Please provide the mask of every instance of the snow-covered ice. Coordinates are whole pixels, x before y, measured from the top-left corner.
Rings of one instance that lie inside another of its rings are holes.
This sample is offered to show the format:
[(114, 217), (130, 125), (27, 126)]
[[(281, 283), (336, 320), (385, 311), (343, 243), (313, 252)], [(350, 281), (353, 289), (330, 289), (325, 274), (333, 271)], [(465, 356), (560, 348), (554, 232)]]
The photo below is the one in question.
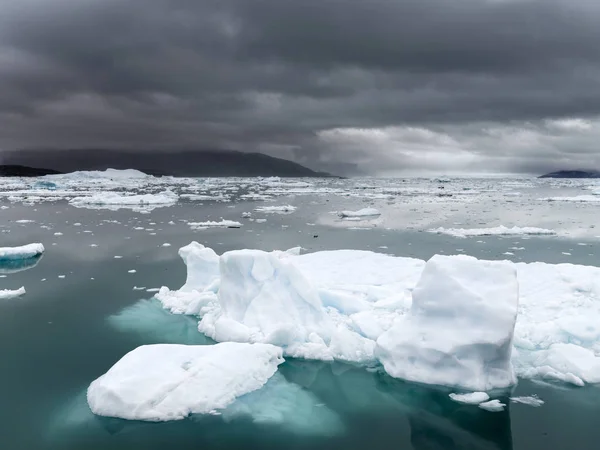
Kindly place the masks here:
[(488, 401), (490, 397), (487, 393), (483, 392), (475, 392), (471, 393), (461, 394), (452, 393), (448, 396), (454, 401), (460, 403), (475, 405)]
[(0, 300), (4, 300), (16, 298), (22, 296), (26, 294), (26, 291), (24, 287), (22, 287), (16, 290), (2, 289), (0, 289)]
[(264, 344), (225, 343), (209, 346), (191, 346), (168, 344), (147, 345), (139, 347), (125, 355), (105, 374), (90, 384), (87, 393), (88, 404), (96, 415), (134, 420), (159, 421), (180, 420), (192, 414), (213, 414), (226, 408), (239, 397), (261, 388), (277, 371), (277, 366), (283, 362), (280, 348)]
[(0, 260), (15, 259), (26, 259), (36, 257), (43, 254), (45, 250), (43, 244), (39, 243), (34, 243), (16, 247), (0, 247)]
[(517, 382), (511, 361), (512, 342), (517, 313), (518, 297), (518, 285), (515, 267), (511, 263), (483, 261), (467, 256), (444, 256), (436, 255), (428, 261), (413, 292), (413, 303), (409, 314), (399, 320), (377, 340), (377, 355), (387, 373), (395, 377), (422, 383), (458, 387), (469, 390), (482, 391), (506, 388)]
[(446, 228), (442, 227), (428, 231), (432, 233), (443, 234), (462, 238), (474, 236), (508, 236), (531, 235), (553, 235), (557, 234), (554, 230), (532, 227), (520, 227), (514, 226), (509, 228), (502, 225), (491, 228), (475, 228), (471, 229), (455, 228)]

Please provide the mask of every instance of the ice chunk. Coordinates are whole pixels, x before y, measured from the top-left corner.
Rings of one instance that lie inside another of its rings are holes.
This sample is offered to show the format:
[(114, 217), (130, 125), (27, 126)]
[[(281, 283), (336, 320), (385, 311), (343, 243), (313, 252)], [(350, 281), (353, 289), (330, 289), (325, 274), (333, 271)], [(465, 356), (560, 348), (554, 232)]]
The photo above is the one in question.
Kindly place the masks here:
[(92, 382), (87, 392), (87, 399), (91, 410), (97, 415), (134, 420), (159, 421), (180, 420), (192, 414), (210, 414), (223, 409), (234, 402), (236, 398), (261, 388), (277, 370), (277, 366), (284, 362), (279, 347), (263, 344), (224, 343), (211, 346), (189, 346), (166, 344), (141, 346), (125, 355), (104, 375)]
[(511, 402), (516, 403), (522, 404), (534, 407), (538, 407), (542, 406), (545, 402), (534, 395), (534, 396), (512, 397), (510, 399)]
[(26, 292), (24, 287), (22, 287), (16, 290), (10, 290), (4, 289), (0, 290), (0, 300), (4, 300), (11, 299), (19, 297), (23, 295), (25, 295)]
[(487, 402), (481, 403), (479, 404), (479, 408), (483, 409), (488, 411), (495, 412), (503, 411), (506, 404), (501, 403), (500, 401), (496, 399), (497, 400), (491, 400)]
[(381, 215), (380, 211), (374, 208), (366, 208), (355, 211), (347, 210), (338, 212), (338, 216), (342, 218), (354, 218), (373, 217), (377, 217)]
[(210, 228), (239, 228), (243, 225), (239, 222), (224, 219), (218, 222), (214, 221), (196, 222), (189, 222), (188, 225), (194, 230), (202, 230)]
[(40, 255), (29, 258), (23, 259), (0, 259), (0, 274), (4, 275), (5, 274), (15, 273), (30, 269), (34, 267), (38, 264), (42, 257), (41, 253)]
[(26, 259), (35, 257), (43, 254), (45, 250), (43, 245), (40, 243), (35, 243), (17, 247), (0, 247), (0, 261), (4, 260), (15, 259)]
[(413, 294), (413, 301), (410, 313), (399, 320), (377, 340), (376, 354), (389, 374), (395, 377), (428, 384), (453, 386), (476, 391), (484, 391), (511, 386), (517, 381), (510, 358), (518, 301), (518, 287), (515, 268), (511, 263), (482, 261), (466, 256), (442, 256), (436, 255), (428, 261)]
[(472, 392), (474, 393), (460, 394), (452, 393), (448, 396), (454, 401), (460, 403), (475, 405), (488, 401), (490, 397), (487, 393), (483, 392)]
[(497, 227), (465, 229), (461, 228), (444, 228), (442, 227), (435, 229), (428, 230), (432, 233), (443, 234), (463, 238), (471, 236), (488, 236), (492, 235), (501, 236), (536, 235), (554, 235), (557, 233), (553, 230), (534, 227), (520, 227), (514, 226), (510, 228), (502, 225)]

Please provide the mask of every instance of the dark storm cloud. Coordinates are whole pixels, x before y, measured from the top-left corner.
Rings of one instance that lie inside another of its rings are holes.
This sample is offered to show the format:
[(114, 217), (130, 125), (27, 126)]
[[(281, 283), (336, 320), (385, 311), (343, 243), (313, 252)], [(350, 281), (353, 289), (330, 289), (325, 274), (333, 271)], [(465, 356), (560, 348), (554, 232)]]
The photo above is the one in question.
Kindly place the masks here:
[[(225, 148), (263, 152), (296, 159), (317, 168), (350, 170), (358, 165), (374, 174), (385, 168), (439, 168), (425, 155), (445, 151), (449, 157), (437, 159), (452, 168), (479, 168), (502, 161), (501, 170), (538, 170), (584, 160), (600, 108), (600, 4), (585, 0), (369, 0), (126, 0), (19, 0), (0, 0), (0, 148), (6, 150), (31, 147), (192, 148)], [(553, 130), (547, 120), (563, 118), (589, 118), (590, 127), (565, 127)], [(351, 129), (383, 129), (386, 136), (364, 133), (357, 138)], [(414, 128), (427, 131), (420, 134), (418, 146), (414, 141)], [(438, 142), (439, 136), (448, 136), (452, 143)]]

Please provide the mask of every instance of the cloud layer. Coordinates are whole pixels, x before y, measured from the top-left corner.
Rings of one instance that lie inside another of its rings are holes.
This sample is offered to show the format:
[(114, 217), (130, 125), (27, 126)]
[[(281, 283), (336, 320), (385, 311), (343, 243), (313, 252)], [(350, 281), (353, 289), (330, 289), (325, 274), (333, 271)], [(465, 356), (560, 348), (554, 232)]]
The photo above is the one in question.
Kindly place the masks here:
[(53, 0), (0, 0), (0, 151), (38, 147), (100, 147), (130, 149), (229, 149), (261, 152), (296, 160), (314, 168), (346, 173), (391, 174), (404, 171), (464, 171), (539, 172), (561, 168), (600, 166), (600, 154), (596, 147), (600, 133), (600, 3), (581, 0), (303, 0)]

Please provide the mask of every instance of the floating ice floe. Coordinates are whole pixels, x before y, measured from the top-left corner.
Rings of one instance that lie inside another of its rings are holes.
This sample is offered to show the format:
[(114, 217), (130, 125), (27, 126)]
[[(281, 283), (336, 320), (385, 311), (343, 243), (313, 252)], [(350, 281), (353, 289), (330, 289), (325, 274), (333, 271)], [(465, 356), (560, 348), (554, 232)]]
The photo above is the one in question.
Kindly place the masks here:
[(24, 287), (22, 287), (16, 290), (0, 289), (0, 300), (5, 300), (15, 298), (22, 296), (26, 294), (26, 291)]
[(195, 243), (182, 249), (182, 256), (188, 267), (188, 280), (182, 289), (173, 292), (164, 286), (156, 296), (171, 312), (199, 316), (199, 331), (218, 341), (255, 342), (274, 344), (282, 348), (285, 355), (306, 359), (347, 361), (363, 365), (383, 365), (391, 375), (415, 381), (460, 387), (466, 390), (487, 391), (508, 386), (515, 382), (515, 376), (584, 385), (600, 383), (600, 268), (567, 264), (488, 262), (465, 256), (434, 257), (427, 264), (421, 260), (353, 250), (328, 251), (302, 255), (292, 252), (232, 251), (219, 256), (210, 249)]
[(72, 198), (69, 202), (72, 206), (91, 209), (102, 209), (117, 210), (123, 208), (143, 212), (149, 211), (155, 208), (174, 205), (178, 200), (178, 195), (171, 191), (167, 190), (156, 194), (141, 194), (137, 195), (123, 194), (115, 192), (98, 192), (88, 196), (83, 196)]
[(545, 402), (537, 397), (538, 396), (527, 396), (523, 397), (510, 397), (510, 401), (514, 403), (517, 403), (526, 405), (534, 407), (538, 407), (542, 406)]
[(341, 211), (337, 213), (340, 218), (348, 219), (367, 218), (371, 217), (371, 218), (380, 216), (381, 215), (380, 211), (374, 208), (365, 208), (357, 211), (352, 211), (348, 210), (344, 211)]
[(502, 225), (498, 226), (499, 227), (466, 229), (458, 228), (446, 228), (442, 227), (428, 231), (432, 233), (443, 234), (462, 238), (474, 236), (507, 236), (530, 235), (556, 235), (557, 233), (553, 230), (534, 227), (520, 227), (514, 226), (509, 228)]
[(557, 202), (564, 202), (587, 203), (591, 203), (600, 202), (600, 196), (595, 194), (593, 195), (586, 195), (557, 197), (541, 198), (540, 201)]
[(33, 258), (41, 255), (45, 252), (44, 246), (40, 243), (34, 243), (22, 246), (14, 247), (0, 247), (0, 260), (17, 259), (24, 259)]
[(180, 420), (192, 414), (214, 414), (230, 405), (239, 397), (261, 388), (277, 371), (277, 366), (283, 362), (281, 349), (272, 345), (258, 344), (223, 343), (209, 346), (191, 346), (168, 344), (147, 345), (139, 347), (124, 356), (105, 374), (90, 384), (87, 393), (87, 398), (91, 411), (98, 415), (133, 420), (158, 421)]
[(282, 205), (280, 206), (266, 206), (255, 208), (255, 210), (253, 211), (264, 213), (290, 213), (294, 212), (297, 208), (297, 207), (290, 205)]
[(494, 412), (498, 412), (503, 411), (506, 405), (502, 403), (498, 400), (492, 400), (478, 404), (479, 408), (489, 411)]
[(238, 228), (242, 227), (242, 223), (235, 221), (222, 219), (222, 220), (218, 222), (214, 221), (196, 222), (188, 222), (188, 225), (194, 230), (202, 230), (210, 228)]

